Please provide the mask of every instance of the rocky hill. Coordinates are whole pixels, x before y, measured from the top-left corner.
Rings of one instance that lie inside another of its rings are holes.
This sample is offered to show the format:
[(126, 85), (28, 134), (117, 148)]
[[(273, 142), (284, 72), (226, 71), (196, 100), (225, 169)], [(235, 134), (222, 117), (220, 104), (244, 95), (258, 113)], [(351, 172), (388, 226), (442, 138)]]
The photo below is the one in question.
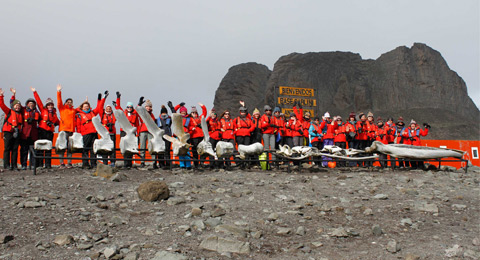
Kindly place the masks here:
[(283, 86), (305, 88), (312, 88), (318, 91), (315, 113), (322, 114), (328, 110), (331, 114), (346, 116), (352, 111), (359, 112), (371, 111), (377, 116), (397, 118), (402, 115), (407, 121), (414, 119), (419, 123), (427, 122), (433, 125), (428, 139), (455, 139), (476, 140), (480, 139), (480, 125), (475, 123), (480, 117), (480, 111), (468, 95), (465, 83), (457, 73), (451, 70), (439, 52), (424, 44), (416, 43), (410, 48), (402, 46), (384, 54), (375, 60), (365, 60), (358, 54), (347, 52), (294, 53), (281, 57), (275, 64), (271, 73), (266, 66), (255, 63), (246, 63), (232, 67), (222, 81), (216, 93), (214, 107), (221, 109), (230, 109), (235, 112), (238, 108), (238, 100), (245, 100), (249, 107), (263, 107), (264, 104), (275, 105), (274, 101), (276, 87)]

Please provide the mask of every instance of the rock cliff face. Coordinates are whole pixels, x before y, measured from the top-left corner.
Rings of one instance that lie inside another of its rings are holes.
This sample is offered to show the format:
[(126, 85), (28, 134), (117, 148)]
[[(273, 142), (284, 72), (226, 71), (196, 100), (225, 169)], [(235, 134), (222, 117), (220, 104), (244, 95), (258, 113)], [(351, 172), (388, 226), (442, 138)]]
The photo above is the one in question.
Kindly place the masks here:
[[(318, 91), (316, 114), (322, 114), (327, 111), (333, 114), (345, 117), (351, 112), (365, 112), (372, 111), (376, 116), (397, 118), (402, 115), (408, 123), (413, 118), (419, 123), (429, 122), (432, 126), (428, 139), (480, 139), (480, 126), (477, 122), (480, 117), (480, 112), (468, 95), (465, 83), (460, 76), (450, 69), (440, 53), (424, 44), (416, 43), (411, 48), (399, 47), (382, 55), (377, 60), (363, 60), (360, 55), (348, 52), (294, 53), (282, 57), (275, 63), (273, 72), (267, 73), (263, 65), (249, 66), (250, 71), (262, 66), (262, 71), (232, 75), (235, 72), (231, 69), (220, 85), (217, 95), (220, 89), (226, 93), (236, 89), (255, 89), (251, 93), (242, 91), (235, 96), (230, 94), (228, 101), (236, 107), (239, 99), (244, 99), (250, 107), (256, 106), (261, 107), (265, 104), (274, 105), (275, 86), (313, 88)], [(249, 75), (270, 75), (266, 81), (254, 80)], [(229, 107), (222, 97), (216, 97), (214, 104)], [(231, 79), (236, 79), (234, 85)], [(258, 100), (263, 97), (263, 103)], [(260, 85), (265, 81), (267, 85)], [(248, 98), (253, 95), (255, 99)]]

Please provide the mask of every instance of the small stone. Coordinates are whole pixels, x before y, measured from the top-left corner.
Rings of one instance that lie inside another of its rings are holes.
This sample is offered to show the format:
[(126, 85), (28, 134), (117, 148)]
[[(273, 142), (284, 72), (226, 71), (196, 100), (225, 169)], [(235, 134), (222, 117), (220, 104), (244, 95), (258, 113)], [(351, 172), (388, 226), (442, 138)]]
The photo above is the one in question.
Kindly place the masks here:
[(404, 260), (416, 260), (420, 259), (420, 257), (416, 255), (409, 253), (405, 255)]
[(310, 243), (315, 247), (319, 247), (323, 246), (323, 243), (319, 241), (314, 242)]
[(463, 255), (464, 258), (473, 259), (480, 259), (480, 253), (470, 249), (469, 249), (465, 250), (465, 251)]
[(221, 208), (222, 207), (218, 207), (216, 208), (215, 208), (213, 212), (211, 214), (212, 217), (217, 217), (225, 215), (226, 213), (225, 209)]
[(373, 197), (375, 199), (384, 200), (388, 199), (388, 195), (384, 194), (378, 194)]
[(115, 174), (109, 179), (113, 182), (119, 182), (123, 181), (127, 179), (126, 175), (125, 175), (122, 173), (117, 173)]
[(112, 247), (108, 247), (104, 249), (103, 253), (105, 257), (105, 258), (109, 259), (113, 257), (117, 252), (117, 247), (115, 246), (110, 246)]
[(346, 230), (342, 227), (338, 228), (337, 228), (333, 230), (332, 231), (330, 234), (331, 237), (348, 237), (348, 234)]
[(218, 225), (222, 224), (222, 222), (221, 217), (217, 217), (213, 218), (208, 218), (205, 222), (206, 225), (210, 227), (216, 227)]
[(192, 227), (197, 229), (199, 231), (205, 230), (206, 227), (205, 226), (204, 222), (200, 219), (198, 220), (196, 220), (191, 223), (191, 225)]
[(409, 225), (407, 226), (412, 226), (413, 224), (412, 220), (410, 218), (406, 218), (401, 220), (401, 225), (405, 226)]
[(366, 208), (363, 213), (366, 217), (367, 216), (373, 215), (373, 210), (370, 208)]
[(281, 227), (277, 229), (277, 233), (276, 234), (281, 236), (285, 236), (291, 233), (292, 231), (292, 229), (290, 228)]
[(250, 243), (234, 240), (222, 238), (216, 236), (211, 236), (201, 241), (200, 248), (207, 250), (214, 251), (221, 253), (229, 252), (230, 253), (246, 254), (250, 254)]
[(35, 201), (27, 201), (25, 202), (24, 202), (23, 206), (26, 208), (36, 208), (41, 207), (43, 206), (41, 202)]
[(466, 205), (460, 204), (454, 204), (451, 206), (453, 210), (464, 210), (468, 207)]
[(227, 234), (231, 234), (238, 237), (247, 237), (247, 232), (245, 229), (234, 226), (228, 225), (219, 225), (215, 227), (215, 232), (222, 232)]
[(138, 252), (130, 252), (126, 254), (123, 260), (138, 260), (139, 254)]
[(186, 260), (189, 259), (185, 256), (181, 254), (169, 252), (167, 251), (160, 251), (156, 253), (154, 258), (150, 259), (153, 260)]
[(258, 239), (262, 237), (263, 236), (263, 232), (261, 231), (254, 231), (256, 232), (252, 232), (251, 235), (253, 238)]
[(198, 208), (192, 208), (191, 214), (193, 215), (191, 216), (200, 216), (202, 213), (202, 209)]
[(172, 197), (167, 200), (167, 205), (171, 206), (186, 203), (186, 199), (182, 197)]
[(476, 246), (480, 246), (480, 238), (477, 237), (472, 240), (472, 244)]
[(305, 227), (301, 226), (299, 226), (296, 231), (296, 235), (303, 236), (305, 235), (306, 231), (305, 232)]
[(392, 241), (389, 241), (387, 245), (386, 250), (391, 253), (395, 253), (401, 250), (400, 249), (400, 248), (398, 244), (395, 240), (390, 240)]
[(67, 235), (63, 234), (65, 235), (57, 235), (54, 240), (53, 242), (58, 245), (60, 246), (67, 245), (73, 242), (73, 237), (71, 235)]
[(79, 243), (81, 244), (77, 244), (77, 249), (82, 250), (86, 250), (91, 249), (94, 245), (90, 243)]
[(96, 176), (101, 177), (106, 179), (110, 179), (114, 174), (114, 169), (111, 167), (110, 166), (99, 163), (97, 166), (96, 170), (93, 174), (93, 176)]
[(118, 216), (114, 216), (112, 217), (110, 222), (114, 224), (115, 225), (120, 225), (124, 224), (124, 222), (122, 218)]
[(445, 256), (451, 258), (449, 257), (453, 257), (460, 256), (461, 255), (462, 249), (458, 244), (456, 244), (451, 248), (449, 248), (445, 250)]
[(268, 215), (267, 220), (271, 221), (275, 221), (278, 220), (279, 216), (278, 213), (274, 213), (276, 212), (269, 214), (269, 217)]
[(377, 236), (379, 236), (383, 234), (383, 232), (382, 228), (378, 225), (374, 225), (372, 228), (372, 233)]

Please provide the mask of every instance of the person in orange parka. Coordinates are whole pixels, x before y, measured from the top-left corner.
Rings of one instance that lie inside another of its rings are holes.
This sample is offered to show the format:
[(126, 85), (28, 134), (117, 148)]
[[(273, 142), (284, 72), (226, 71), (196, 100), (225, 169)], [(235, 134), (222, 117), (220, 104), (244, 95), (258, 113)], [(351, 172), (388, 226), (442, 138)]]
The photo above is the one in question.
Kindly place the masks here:
[[(368, 138), (367, 142), (366, 147), (370, 147), (375, 139), (376, 126), (374, 116), (372, 112), (368, 112), (367, 117), (367, 122), (366, 120), (367, 128), (367, 134)], [(366, 166), (370, 167), (374, 167), (373, 166), (374, 159), (370, 159), (366, 161), (365, 162)]]
[(199, 116), (196, 106), (191, 106), (191, 111), (189, 117), (191, 118), (191, 122), (189, 126), (190, 140), (190, 144), (192, 144), (192, 155), (195, 160), (194, 161), (194, 168), (198, 168), (200, 164), (199, 160), (200, 158), (197, 151), (198, 144), (203, 140), (204, 136), (204, 134), (201, 125), (201, 117), (206, 118), (207, 114), (207, 110), (205, 106), (201, 103), (198, 103), (202, 109), (202, 114), (203, 115)]
[[(301, 121), (297, 119), (297, 117), (295, 113), (290, 113), (290, 119), (286, 124), (286, 128), (289, 132), (292, 137), (292, 140), (291, 147), (300, 146), (304, 145), (303, 144), (304, 133), (303, 125)], [(288, 142), (287, 145), (288, 143), (290, 147), (290, 145)]]
[[(388, 144), (387, 133), (388, 128), (385, 126), (381, 117), (378, 117), (377, 120), (377, 125), (375, 133), (375, 141), (378, 141), (384, 144)], [(382, 168), (386, 167), (387, 165), (386, 158), (387, 160), (387, 155), (382, 153), (380, 153), (379, 156), (379, 161)]]
[[(60, 121), (57, 116), (56, 110), (54, 107), (54, 103), (51, 98), (47, 98), (44, 106), (38, 94), (34, 88), (31, 88), (41, 114), (40, 118), (39, 127), (39, 139), (44, 139), (49, 140), (53, 142), (54, 133), (55, 129), (55, 126), (59, 125)], [(45, 151), (39, 150), (36, 155), (42, 156), (51, 157), (51, 150)], [(46, 169), (51, 168), (51, 159), (45, 159), (45, 165)], [(37, 159), (35, 167), (43, 165), (43, 159)]]
[[(239, 109), (239, 115), (234, 121), (235, 136), (237, 145), (251, 145), (251, 134), (255, 127), (255, 126), (251, 120), (246, 107), (242, 105)], [(240, 166), (241, 170), (251, 163), (244, 162), (240, 162)], [(253, 159), (253, 156), (249, 156), (245, 159)]]
[[(140, 148), (139, 154), (141, 158), (141, 163), (140, 167), (145, 167), (145, 160), (147, 146), (147, 142), (150, 143), (150, 141), (153, 137), (153, 136), (148, 130), (146, 125), (143, 121), (141, 117), (139, 119), (140, 123), (139, 130), (138, 129), (139, 134), (139, 138)], [(138, 106), (142, 106), (144, 104), (145, 109), (155, 123), (156, 119), (153, 113), (153, 106), (151, 101), (149, 100), (144, 100), (143, 96), (139, 99)], [(153, 167), (156, 168), (156, 160), (153, 164)]]
[[(232, 143), (233, 147), (235, 147), (235, 146), (234, 123), (231, 117), (230, 112), (229, 110), (225, 110), (220, 116), (221, 129), (222, 135), (222, 141)], [(220, 159), (225, 161), (224, 168), (225, 166), (227, 170), (230, 169), (231, 163), (230, 158), (222, 158)]]
[(279, 149), (280, 144), (283, 143), (284, 128), (285, 122), (284, 118), (281, 114), (281, 111), (279, 107), (275, 107), (273, 111), (273, 117), (272, 117), (274, 124), (276, 128), (275, 135), (275, 149)]
[[(23, 123), (22, 130), (20, 133), (20, 162), (22, 166), (21, 170), (27, 170), (27, 165), (28, 157), (30, 146), (34, 145), (34, 142), (38, 140), (39, 135), (38, 122), (40, 118), (40, 113), (36, 108), (37, 104), (35, 100), (30, 97), (25, 103), (25, 107), (22, 107), (21, 112), (23, 116)], [(12, 96), (9, 102), (13, 102), (16, 98), (15, 99), (16, 92), (15, 88), (10, 88), (13, 95)], [(33, 165), (33, 158), (31, 155), (30, 160), (30, 169)]]
[(254, 126), (254, 129), (251, 134), (251, 143), (261, 143), (262, 141), (262, 136), (261, 123), (260, 112), (256, 107), (253, 111), (251, 120)]
[[(59, 83), (57, 86), (57, 106), (60, 113), (60, 123), (58, 131), (60, 132), (64, 131), (66, 133), (67, 145), (68, 147), (69, 138), (76, 130), (76, 110), (73, 106), (73, 99), (67, 98), (63, 104), (62, 97), (62, 87)], [(68, 164), (65, 166), (68, 168), (72, 168), (72, 158), (71, 160), (72, 155), (67, 149), (66, 153), (68, 158), (67, 160)], [(60, 168), (65, 168), (64, 160), (60, 158)], [(61, 158), (65, 156), (65, 150), (60, 154)]]
[(11, 104), (11, 108), (7, 107), (4, 102), (4, 92), (0, 87), (0, 107), (5, 114), (5, 120), (2, 128), (4, 141), (4, 152), (3, 157), (4, 169), (17, 170), (18, 151), (18, 147), (20, 142), (20, 133), (22, 129), (23, 116), (21, 112), (22, 106), (19, 100), (14, 100)]
[(274, 124), (274, 120), (272, 114), (272, 109), (269, 105), (265, 105), (264, 108), (265, 113), (262, 115), (261, 120), (261, 125), (263, 136), (262, 135), (263, 138), (264, 150), (271, 150), (275, 149), (275, 141), (276, 125)]
[[(343, 149), (346, 149), (347, 147), (346, 143), (347, 139), (346, 135), (348, 134), (346, 131), (346, 124), (342, 122), (342, 118), (339, 114), (337, 117), (336, 115), (336, 122), (338, 126), (334, 131), (335, 131), (334, 138), (334, 142), (335, 146), (337, 146)], [(343, 161), (339, 161), (338, 163), (337, 161), (337, 166), (341, 167), (345, 167), (347, 162)]]
[[(320, 126), (320, 119), (319, 117), (315, 117), (313, 121), (310, 125), (309, 130), (310, 142), (311, 146), (316, 148), (320, 150), (321, 148), (322, 150), (322, 137), (323, 135), (322, 130)], [(314, 156), (314, 161), (320, 168), (321, 164), (321, 160), (319, 156)]]
[[(430, 127), (428, 124), (424, 123), (425, 129), (422, 130), (415, 120), (411, 119), (410, 125), (402, 134), (404, 138), (405, 142), (405, 144), (417, 146), (421, 146), (421, 142), (420, 137), (428, 135), (428, 134)], [(417, 162), (413, 161), (410, 161), (411, 168), (415, 168), (414, 169), (418, 167), (423, 168), (424, 165), (422, 161)]]
[(96, 167), (97, 161), (95, 160), (96, 156), (93, 151), (93, 144), (97, 137), (97, 131), (94, 126), (92, 122), (92, 118), (101, 112), (103, 109), (106, 97), (108, 96), (108, 91), (105, 91), (105, 96), (102, 100), (102, 94), (100, 93), (98, 94), (97, 107), (92, 110), (88, 99), (81, 104), (77, 109), (76, 124), (77, 122), (77, 130), (81, 133), (83, 138), (84, 150), (82, 154), (82, 157), (86, 158), (90, 156), (90, 165), (88, 159), (82, 159), (82, 168), (86, 168), (90, 169)]
[[(140, 117), (136, 111), (134, 109), (133, 103), (131, 102), (127, 102), (126, 108), (124, 111), (121, 107), (121, 93), (117, 91), (116, 94), (116, 101), (112, 102), (115, 107), (115, 109), (122, 110), (125, 114), (128, 120), (133, 127), (137, 128), (137, 134), (139, 130), (140, 121)], [(133, 163), (134, 162), (129, 160), (124, 162), (124, 168), (129, 169), (132, 167)], [(125, 159), (133, 159), (133, 154), (128, 154), (127, 152), (124, 156)], [(126, 135), (126, 133), (120, 127), (120, 136), (122, 137)]]
[(386, 137), (388, 144), (390, 144), (394, 143), (395, 133), (395, 125), (393, 122), (393, 118), (391, 117), (390, 116), (385, 124), (386, 136)]

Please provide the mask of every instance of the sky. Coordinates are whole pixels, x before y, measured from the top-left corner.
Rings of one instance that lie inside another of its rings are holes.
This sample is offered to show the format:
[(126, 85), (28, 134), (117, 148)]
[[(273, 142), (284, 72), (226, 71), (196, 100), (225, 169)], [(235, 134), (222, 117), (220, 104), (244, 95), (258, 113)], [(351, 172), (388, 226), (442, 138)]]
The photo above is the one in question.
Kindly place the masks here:
[(90, 101), (95, 100), (98, 92), (110, 91), (109, 101), (114, 100), (116, 91), (122, 92), (122, 106), (128, 101), (137, 103), (140, 95), (152, 100), (155, 112), (159, 112), (161, 104), (186, 102), (189, 106), (204, 103), (208, 109), (212, 108), (216, 89), (230, 67), (247, 62), (255, 62), (266, 65), (272, 70), (275, 62), (282, 56), (292, 53), (343, 51), (358, 53), (365, 59), (377, 59), (381, 54), (402, 46), (410, 47), (416, 42), (424, 43), (441, 53), (451, 69), (458, 73), (466, 83), (470, 97), (480, 107), (479, 0), (385, 1), (321, 1), (315, 0), (277, 1), (228, 1), (223, 0), (203, 1), (96, 1), (90, 0), (74, 1), (0, 0), (0, 87), (10, 96), (8, 88), (17, 88), (17, 97), (23, 101), (32, 96), (30, 87), (35, 87), (44, 101), (48, 97), (55, 98), (56, 84), (62, 84), (64, 98), (72, 97), (77, 106), (88, 96)]

